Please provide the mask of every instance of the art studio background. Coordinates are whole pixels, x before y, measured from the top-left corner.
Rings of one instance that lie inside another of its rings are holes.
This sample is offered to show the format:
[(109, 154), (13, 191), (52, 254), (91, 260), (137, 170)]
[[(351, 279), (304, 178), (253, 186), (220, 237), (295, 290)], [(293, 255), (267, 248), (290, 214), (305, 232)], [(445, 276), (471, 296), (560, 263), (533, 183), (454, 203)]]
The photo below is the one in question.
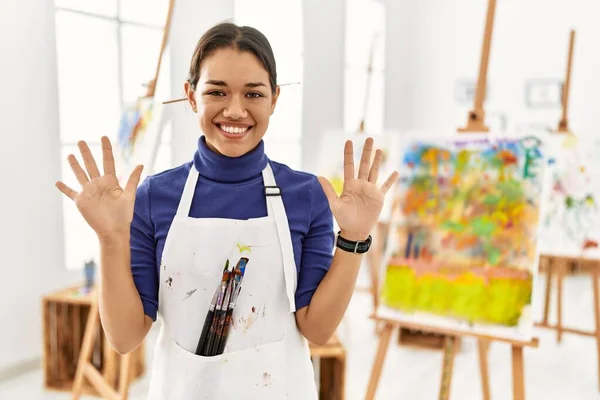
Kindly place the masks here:
[[(44, 343), (43, 296), (84, 282), (84, 265), (97, 258), (95, 239), (73, 206), (54, 187), (55, 180), (73, 181), (65, 158), (82, 138), (97, 152), (102, 134), (117, 142), (125, 111), (134, 108), (156, 71), (169, 0), (114, 0), (92, 1), (52, 0), (5, 0), (0, 3), (0, 85), (5, 91), (0, 103), (2, 198), (2, 273), (4, 283), (0, 295), (0, 399), (69, 399), (69, 393), (47, 389), (43, 366)], [(387, 0), (203, 0), (176, 0), (156, 91), (161, 100), (181, 97), (193, 48), (201, 34), (213, 24), (228, 19), (262, 30), (271, 42), (277, 61), (281, 97), (265, 139), (267, 155), (272, 159), (315, 174), (332, 173), (323, 169), (323, 154), (342, 153), (339, 144), (332, 148), (328, 137), (351, 136), (371, 135), (382, 142), (419, 131), (451, 136), (468, 121), (477, 83), (488, 2), (472, 0), (435, 1)], [(571, 29), (576, 30), (568, 108), (569, 129), (578, 137), (592, 140), (600, 136), (600, 52), (600, 27), (597, 22), (600, 5), (590, 1), (499, 0), (496, 8), (485, 98), (486, 123), (496, 134), (545, 134), (556, 130), (562, 114), (562, 97)], [(538, 348), (525, 348), (525, 390), (530, 399), (600, 399), (596, 338), (566, 332), (558, 344), (555, 330), (536, 329)], [(372, 272), (363, 264), (355, 295), (337, 334), (344, 356), (342, 384), (347, 399), (365, 398), (379, 342), (373, 319)], [(442, 365), (442, 348), (400, 343), (393, 334), (375, 398), (431, 399), (438, 396)], [(161, 106), (157, 101), (154, 115), (162, 115), (160, 129), (150, 130), (135, 154), (122, 160), (122, 169), (137, 161), (150, 165), (148, 172), (158, 172), (190, 160), (198, 135), (190, 107), (182, 103)], [(590, 273), (570, 267), (564, 276), (561, 313), (564, 324), (590, 331), (596, 329)], [(482, 399), (477, 341), (469, 336), (463, 338), (456, 353), (450, 397), (457, 399)], [(504, 400), (513, 394), (510, 347), (505, 343), (494, 343), (488, 353), (491, 397)], [(536, 277), (533, 319), (542, 320), (546, 275), (543, 271)], [(130, 398), (144, 398), (149, 379), (147, 373), (131, 382)], [(146, 366), (150, 367), (155, 328), (145, 342)], [(121, 140), (123, 155), (132, 150), (130, 141)], [(553, 304), (551, 320), (556, 318)]]

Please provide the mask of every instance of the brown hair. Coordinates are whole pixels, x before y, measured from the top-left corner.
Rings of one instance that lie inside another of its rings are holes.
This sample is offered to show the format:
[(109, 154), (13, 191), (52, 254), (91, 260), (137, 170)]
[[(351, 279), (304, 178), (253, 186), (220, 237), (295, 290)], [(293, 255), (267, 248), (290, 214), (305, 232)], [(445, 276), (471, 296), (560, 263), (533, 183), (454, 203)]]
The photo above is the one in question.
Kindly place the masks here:
[(188, 81), (191, 85), (192, 89), (195, 90), (199, 79), (201, 62), (216, 51), (223, 48), (232, 48), (242, 51), (250, 52), (256, 56), (268, 73), (272, 92), (275, 93), (277, 84), (276, 64), (274, 55), (268, 39), (257, 29), (247, 26), (239, 26), (230, 22), (225, 22), (216, 25), (209, 29), (199, 40), (193, 54), (188, 77)]

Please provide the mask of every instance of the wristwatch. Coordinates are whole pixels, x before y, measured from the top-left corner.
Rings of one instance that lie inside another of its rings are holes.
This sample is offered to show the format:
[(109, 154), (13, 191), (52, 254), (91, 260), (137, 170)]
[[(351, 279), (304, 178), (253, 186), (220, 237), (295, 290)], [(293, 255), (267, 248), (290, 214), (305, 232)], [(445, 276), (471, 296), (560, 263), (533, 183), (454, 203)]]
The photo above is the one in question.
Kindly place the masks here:
[(344, 238), (341, 235), (341, 230), (337, 235), (336, 247), (349, 252), (360, 254), (366, 253), (369, 249), (372, 242), (372, 238), (370, 234), (365, 241), (351, 241)]

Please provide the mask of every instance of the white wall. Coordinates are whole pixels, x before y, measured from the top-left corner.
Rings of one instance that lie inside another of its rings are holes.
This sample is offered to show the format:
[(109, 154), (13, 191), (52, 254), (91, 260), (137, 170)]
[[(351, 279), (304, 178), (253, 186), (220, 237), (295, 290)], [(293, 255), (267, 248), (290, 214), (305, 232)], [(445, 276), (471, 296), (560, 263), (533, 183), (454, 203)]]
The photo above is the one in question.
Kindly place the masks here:
[[(230, 19), (234, 18), (234, 0), (179, 0), (175, 3), (170, 40), (171, 72), (171, 87), (173, 98), (185, 97), (184, 84), (187, 79), (191, 60), (197, 42), (205, 31), (215, 24)], [(169, 108), (173, 120), (172, 133), (173, 165), (179, 165), (190, 160), (193, 156), (200, 133), (195, 115), (187, 103), (176, 103)]]
[[(304, 69), (302, 83), (304, 93), (302, 128), (302, 168), (308, 170), (314, 169), (316, 160), (316, 152), (312, 150), (320, 143), (319, 139), (324, 129), (341, 129), (343, 125), (344, 43), (344, 0), (332, 0), (325, 2), (317, 0), (306, 0), (303, 4), (304, 38)], [(176, 3), (170, 41), (172, 98), (183, 97), (183, 84), (187, 78), (190, 61), (197, 41), (206, 30), (214, 24), (234, 17), (234, 0), (214, 0), (199, 2), (195, 0), (181, 0)], [(191, 160), (199, 134), (195, 116), (187, 104), (180, 103), (169, 108), (173, 116), (173, 166)]]
[(413, 101), (419, 85), (413, 78), (417, 73), (417, 63), (413, 56), (416, 52), (417, 43), (412, 33), (416, 28), (417, 23), (414, 17), (419, 2), (407, 0), (385, 0), (386, 18), (385, 80), (386, 84), (385, 97), (385, 111), (384, 115), (385, 127), (389, 129), (408, 129), (415, 125), (414, 119), (415, 107)]
[[(561, 1), (527, 0), (497, 1), (496, 17), (488, 77), (489, 87), (486, 109), (491, 119), (496, 112), (504, 112), (508, 119), (508, 130), (515, 129), (531, 123), (556, 127), (561, 109), (531, 110), (525, 106), (525, 84), (530, 79), (545, 78), (563, 80), (566, 66), (569, 30), (573, 28), (577, 30), (570, 107), (570, 123), (574, 132), (583, 135), (598, 134), (596, 113), (600, 106), (600, 54), (598, 50), (600, 4), (586, 0)], [(477, 78), (487, 6), (487, 2), (476, 0), (458, 0), (450, 1), (428, 0), (416, 2), (408, 0), (386, 0), (388, 15), (388, 37), (398, 41), (388, 40), (386, 116), (387, 128), (452, 130), (465, 124), (467, 113), (473, 104), (460, 104), (455, 101), (455, 85), (458, 78)]]
[(345, 4), (344, 0), (304, 0), (304, 71), (302, 84), (304, 92), (303, 105), (303, 131), (302, 144), (303, 152), (302, 165), (304, 170), (315, 172), (317, 161), (317, 150), (321, 143), (321, 138), (325, 130), (343, 128), (344, 60)]
[(40, 356), (42, 339), (41, 296), (61, 287), (79, 276), (67, 274), (63, 262), (61, 194), (53, 187), (60, 174), (60, 158), (57, 94), (56, 58), (54, 42), (54, 12), (52, 0), (3, 0), (0, 4), (0, 48), (2, 60), (0, 64), (0, 84), (3, 94), (0, 98), (0, 130), (2, 137), (0, 148), (0, 172), (2, 185), (0, 201), (0, 218), (3, 226), (0, 232), (0, 274), (2, 281), (0, 296), (0, 369)]

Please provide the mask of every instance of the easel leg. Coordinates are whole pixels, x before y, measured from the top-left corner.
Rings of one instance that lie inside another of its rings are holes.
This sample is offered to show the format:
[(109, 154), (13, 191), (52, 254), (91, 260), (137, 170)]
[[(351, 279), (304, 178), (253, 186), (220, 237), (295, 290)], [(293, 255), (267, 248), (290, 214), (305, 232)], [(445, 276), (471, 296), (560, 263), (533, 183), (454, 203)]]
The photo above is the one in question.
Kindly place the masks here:
[(595, 266), (592, 274), (593, 298), (594, 304), (595, 326), (595, 330), (597, 346), (598, 365), (599, 383), (598, 381), (600, 391), (600, 291), (598, 279), (599, 279), (598, 266)]
[(118, 390), (120, 394), (122, 400), (127, 400), (128, 394), (128, 389), (130, 381), (129, 379), (130, 377), (131, 353), (129, 353), (121, 356), (120, 369), (119, 384), (119, 388)]
[(483, 396), (483, 400), (490, 400), (489, 376), (488, 365), (488, 356), (487, 358), (490, 343), (484, 340), (480, 339), (478, 341), (479, 365), (480, 363), (481, 380)]
[[(378, 223), (372, 232), (374, 244), (372, 251), (367, 252), (367, 258), (371, 279), (371, 293), (373, 301), (374, 313), (376, 313), (379, 305), (379, 291), (380, 269), (383, 253), (383, 244), (385, 240), (386, 232), (386, 228), (384, 224)], [(376, 320), (375, 327), (375, 332), (378, 336), (380, 329), (380, 325)]]
[(543, 321), (543, 325), (548, 325), (549, 310), (551, 299), (552, 277), (553, 277), (552, 273), (552, 269), (553, 265), (552, 260), (548, 257), (546, 268), (546, 278), (545, 297), (544, 308)]
[(93, 349), (94, 340), (96, 331), (96, 327), (99, 318), (98, 311), (98, 306), (96, 302), (93, 302), (90, 308), (86, 325), (84, 336), (82, 342), (82, 347), (79, 355), (76, 372), (72, 388), (72, 400), (79, 400), (83, 388), (84, 370)]
[(556, 327), (557, 333), (557, 341), (559, 344), (562, 340), (562, 307), (563, 303), (562, 299), (563, 291), (563, 284), (566, 266), (565, 260), (560, 260), (557, 270), (557, 323)]
[(111, 388), (117, 388), (116, 384), (117, 378), (116, 373), (117, 369), (118, 355), (111, 347), (111, 346), (106, 335), (102, 335), (104, 343), (103, 346), (104, 351), (103, 358), (103, 374), (104, 378)]
[[(379, 300), (379, 291), (378, 284), (379, 286), (378, 278), (379, 276), (378, 271), (378, 267), (379, 257), (374, 250), (370, 256), (367, 251), (368, 259), (368, 265), (370, 270), (371, 280), (371, 293), (373, 304), (373, 315), (377, 312)], [(375, 330), (375, 334), (378, 335), (380, 330), (380, 324), (376, 319), (374, 324)]]
[(367, 392), (366, 396), (366, 400), (374, 400), (377, 388), (381, 374), (382, 368), (384, 363), (392, 332), (395, 327), (391, 324), (385, 323), (380, 335), (379, 341), (379, 346), (372, 370)]
[(446, 336), (444, 346), (444, 352), (443, 365), (440, 389), (439, 396), (439, 400), (448, 400), (450, 395), (450, 391), (452, 375), (453, 371), (453, 365), (456, 349), (456, 344), (457, 338), (453, 336)]
[(512, 347), (512, 361), (513, 383), (513, 400), (525, 400), (524, 374), (523, 353), (523, 347), (514, 345)]

